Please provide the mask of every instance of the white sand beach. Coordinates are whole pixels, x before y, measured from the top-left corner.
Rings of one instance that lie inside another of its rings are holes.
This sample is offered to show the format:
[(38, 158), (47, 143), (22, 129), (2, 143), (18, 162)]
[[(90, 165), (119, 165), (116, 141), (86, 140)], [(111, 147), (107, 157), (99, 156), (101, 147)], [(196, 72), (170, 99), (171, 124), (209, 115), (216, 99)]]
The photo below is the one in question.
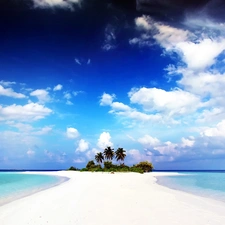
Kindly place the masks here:
[[(64, 176), (71, 178), (70, 180), (57, 186), (11, 202), (0, 207), (0, 225), (42, 225), (46, 224), (51, 225), (147, 225), (225, 225), (225, 203), (205, 198), (174, 190), (161, 186), (156, 183), (155, 173), (140, 174), (136, 173), (117, 173), (113, 174), (105, 173), (78, 172), (66, 171), (61, 171), (57, 172), (49, 172), (48, 174)], [(161, 176), (166, 173), (160, 173)]]

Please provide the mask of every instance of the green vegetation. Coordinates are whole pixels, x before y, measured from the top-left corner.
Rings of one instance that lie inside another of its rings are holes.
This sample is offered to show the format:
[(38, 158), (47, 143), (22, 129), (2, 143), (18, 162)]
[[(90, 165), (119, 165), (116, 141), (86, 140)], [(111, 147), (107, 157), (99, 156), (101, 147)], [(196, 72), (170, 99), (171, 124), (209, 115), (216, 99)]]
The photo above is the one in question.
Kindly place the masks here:
[(153, 166), (152, 163), (151, 163), (147, 161), (145, 161), (138, 163), (136, 166), (136, 167), (141, 169), (145, 172), (149, 172), (153, 170)]
[[(153, 164), (147, 161), (140, 162), (137, 164), (130, 167), (126, 165), (123, 163), (126, 156), (126, 151), (122, 148), (118, 148), (114, 153), (114, 149), (109, 146), (102, 152), (104, 153), (100, 152), (95, 155), (95, 160), (98, 164), (95, 164), (94, 160), (89, 161), (86, 166), (86, 167), (80, 170), (82, 172), (86, 171), (99, 172), (136, 172), (140, 173), (149, 172), (153, 170)], [(115, 156), (116, 161), (121, 163), (119, 165), (111, 163)], [(69, 170), (79, 170), (74, 167), (70, 167)]]
[(68, 170), (75, 171), (80, 170), (75, 167), (71, 166)]

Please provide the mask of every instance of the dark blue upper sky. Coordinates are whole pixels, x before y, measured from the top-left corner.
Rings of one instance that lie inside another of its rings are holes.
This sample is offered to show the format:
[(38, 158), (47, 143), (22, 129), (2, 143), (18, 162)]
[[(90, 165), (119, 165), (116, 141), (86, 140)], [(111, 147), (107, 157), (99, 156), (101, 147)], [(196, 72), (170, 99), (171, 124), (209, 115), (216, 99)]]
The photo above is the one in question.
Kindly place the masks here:
[(225, 109), (223, 100), (225, 79), (224, 74), (225, 25), (223, 12), (224, 6), (222, 1), (184, 1), (171, 0), (166, 2), (149, 0), (125, 1), (76, 0), (15, 0), (13, 1), (1, 1), (0, 6), (0, 132), (0, 158), (1, 168), (60, 169), (74, 165), (80, 168), (107, 146), (122, 147), (127, 151), (126, 164), (132, 164), (142, 160), (152, 161), (156, 169), (224, 169), (224, 154)]

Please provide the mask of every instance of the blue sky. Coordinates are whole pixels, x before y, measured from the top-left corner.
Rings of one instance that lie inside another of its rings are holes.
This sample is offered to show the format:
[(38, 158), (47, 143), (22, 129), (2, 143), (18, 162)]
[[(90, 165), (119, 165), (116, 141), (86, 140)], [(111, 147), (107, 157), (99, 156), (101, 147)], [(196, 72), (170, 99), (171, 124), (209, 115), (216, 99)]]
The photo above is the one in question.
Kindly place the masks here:
[(131, 165), (143, 160), (152, 161), (156, 169), (225, 169), (225, 103), (224, 99), (225, 73), (225, 19), (223, 14), (224, 4), (220, 1), (181, 2), (173, 1), (145, 1), (116, 1), (60, 0), (17, 0), (7, 3), (0, 3), (1, 18), (0, 23), (1, 32), (0, 65), (0, 169), (64, 169), (72, 165), (81, 168), (99, 152), (109, 145), (114, 148), (123, 147), (127, 155), (125, 163)]

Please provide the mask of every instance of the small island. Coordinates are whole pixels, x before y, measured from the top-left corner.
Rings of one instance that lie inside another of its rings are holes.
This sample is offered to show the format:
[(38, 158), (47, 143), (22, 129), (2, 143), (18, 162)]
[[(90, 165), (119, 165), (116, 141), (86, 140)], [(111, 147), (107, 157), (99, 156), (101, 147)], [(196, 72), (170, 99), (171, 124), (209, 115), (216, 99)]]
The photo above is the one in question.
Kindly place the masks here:
[[(89, 161), (86, 166), (85, 168), (79, 169), (75, 167), (71, 166), (68, 170), (82, 171), (103, 172), (112, 172), (110, 173), (119, 172), (136, 172), (140, 173), (149, 172), (153, 170), (153, 166), (151, 162), (145, 161), (140, 162), (130, 167), (124, 164), (124, 162), (126, 155), (126, 151), (122, 148), (119, 147), (116, 151), (111, 147), (109, 146), (104, 149), (103, 154), (102, 152), (98, 152), (95, 156), (95, 161), (93, 160)], [(118, 163), (119, 164), (113, 164), (113, 162), (112, 162), (115, 158)]]

